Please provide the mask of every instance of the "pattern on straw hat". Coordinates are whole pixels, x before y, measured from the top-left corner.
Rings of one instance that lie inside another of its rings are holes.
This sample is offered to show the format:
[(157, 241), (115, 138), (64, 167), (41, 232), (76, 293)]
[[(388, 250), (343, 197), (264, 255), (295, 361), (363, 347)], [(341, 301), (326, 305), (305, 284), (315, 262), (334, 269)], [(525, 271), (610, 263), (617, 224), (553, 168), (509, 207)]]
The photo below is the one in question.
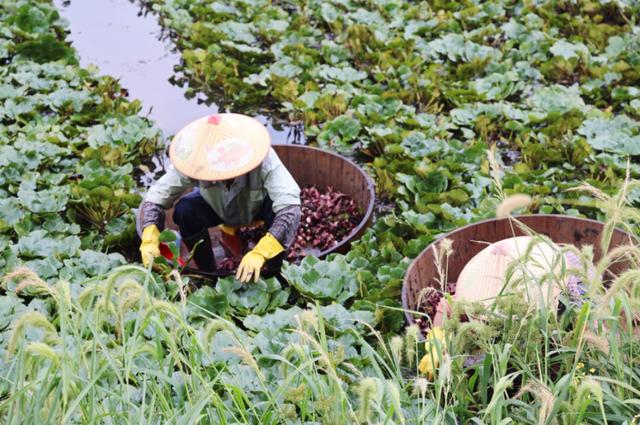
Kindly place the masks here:
[[(518, 236), (505, 239), (492, 244), (484, 248), (465, 265), (457, 280), (455, 299), (481, 303), (487, 306), (491, 306), (500, 295), (514, 294), (514, 290), (524, 289), (524, 295), (531, 304), (543, 305), (556, 308), (560, 289), (559, 283), (561, 274), (557, 262), (553, 260), (561, 250), (556, 244), (526, 236)], [(554, 275), (557, 279), (548, 279)]]
[(233, 178), (247, 173), (258, 166), (267, 156), (270, 146), (270, 136), (265, 126), (252, 117), (239, 114), (223, 113), (200, 118), (185, 126), (174, 138), (169, 150), (169, 155), (175, 168), (186, 176), (199, 180), (224, 180)]

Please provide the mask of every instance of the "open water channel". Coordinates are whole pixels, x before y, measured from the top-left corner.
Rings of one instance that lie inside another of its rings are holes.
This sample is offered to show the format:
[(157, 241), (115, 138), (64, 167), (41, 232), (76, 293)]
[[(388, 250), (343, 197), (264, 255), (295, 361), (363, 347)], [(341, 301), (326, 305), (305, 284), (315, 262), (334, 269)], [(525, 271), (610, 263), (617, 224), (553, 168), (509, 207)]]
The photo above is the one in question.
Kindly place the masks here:
[[(197, 98), (186, 99), (182, 88), (172, 85), (168, 79), (174, 74), (173, 66), (180, 62), (180, 55), (174, 48), (170, 40), (161, 38), (162, 30), (155, 15), (142, 13), (140, 6), (127, 0), (53, 0), (61, 14), (69, 23), (71, 42), (79, 54), (81, 64), (86, 67), (90, 65), (96, 65), (102, 74), (107, 74), (119, 79), (123, 87), (128, 90), (131, 98), (141, 99), (144, 109), (142, 114), (147, 114), (163, 132), (166, 137), (170, 137), (189, 122), (202, 116), (217, 112), (217, 106), (199, 103)], [(284, 144), (293, 142), (293, 133), (287, 128), (281, 131), (275, 130), (264, 116), (258, 118), (269, 127), (273, 143)]]

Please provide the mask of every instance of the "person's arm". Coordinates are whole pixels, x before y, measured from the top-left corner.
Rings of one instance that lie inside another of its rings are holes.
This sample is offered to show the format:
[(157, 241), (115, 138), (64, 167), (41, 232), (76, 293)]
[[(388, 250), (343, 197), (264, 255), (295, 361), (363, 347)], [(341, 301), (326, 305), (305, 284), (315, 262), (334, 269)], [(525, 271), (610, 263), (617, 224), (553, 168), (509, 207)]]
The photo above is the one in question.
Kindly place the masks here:
[(294, 240), (300, 223), (301, 215), (301, 207), (298, 205), (290, 205), (278, 211), (275, 216), (273, 223), (268, 230), (285, 249), (290, 247)]
[(300, 223), (301, 211), (300, 188), (284, 165), (272, 149), (264, 163), (262, 173), (264, 186), (272, 202), (272, 206), (275, 216), (273, 223), (267, 232), (272, 234), (285, 249), (289, 247), (295, 238)]
[(166, 174), (159, 179), (149, 190), (141, 206), (143, 234), (140, 249), (141, 257), (144, 265), (147, 266), (160, 254), (159, 247), (159, 237), (160, 231), (164, 228), (165, 214), (165, 209), (171, 207), (177, 198), (187, 189), (193, 185), (193, 181), (180, 173), (171, 165)]
[(165, 174), (151, 186), (145, 198), (145, 201), (151, 202), (160, 206), (166, 209), (171, 207), (177, 198), (189, 188), (194, 186), (195, 181), (176, 170), (174, 166), (170, 165)]
[(164, 228), (165, 216), (165, 209), (170, 208), (181, 194), (194, 185), (194, 181), (180, 173), (171, 165), (163, 176), (151, 186), (141, 205), (142, 213), (142, 225), (143, 229), (154, 224), (161, 230)]
[(144, 229), (152, 225), (156, 225), (160, 231), (164, 230), (164, 226), (166, 214), (165, 213), (165, 209), (159, 205), (149, 201), (143, 200), (143, 201), (140, 207), (141, 211), (142, 229)]
[(275, 214), (275, 218), (266, 235), (262, 237), (253, 250), (244, 256), (237, 270), (236, 278), (245, 283), (251, 280), (257, 281), (260, 275), (260, 271), (266, 260), (272, 259), (284, 251), (294, 240), (300, 220), (300, 188), (272, 149), (262, 165), (262, 178), (264, 186), (272, 202), (272, 207)]

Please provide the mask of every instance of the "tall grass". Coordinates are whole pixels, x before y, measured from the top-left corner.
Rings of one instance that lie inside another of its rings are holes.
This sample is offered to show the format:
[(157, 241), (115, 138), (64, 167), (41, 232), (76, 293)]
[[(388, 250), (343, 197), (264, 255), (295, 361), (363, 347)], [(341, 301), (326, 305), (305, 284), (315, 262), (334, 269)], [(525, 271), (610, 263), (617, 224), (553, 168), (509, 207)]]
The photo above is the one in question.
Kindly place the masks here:
[[(445, 322), (446, 343), (438, 349), (439, 367), (432, 379), (419, 375), (416, 367), (425, 350), (416, 327), (408, 328), (405, 335), (380, 335), (368, 321), (356, 315), (327, 316), (327, 310), (313, 304), (305, 310), (294, 308), (240, 321), (221, 318), (193, 320), (183, 281), (175, 274), (171, 283), (179, 286), (178, 299), (170, 301), (154, 296), (163, 282), (146, 270), (134, 265), (121, 267), (98, 279), (86, 282), (47, 284), (25, 268), (4, 277), (5, 305), (33, 300), (3, 333), (0, 342), (0, 422), (4, 424), (185, 424), (286, 423), (509, 424), (574, 424), (579, 423), (636, 424), (640, 413), (640, 339), (638, 333), (640, 305), (640, 246), (631, 245), (616, 249), (591, 267), (592, 250), (562, 247), (550, 261), (559, 272), (547, 277), (561, 282), (574, 273), (586, 279), (588, 292), (578, 301), (564, 291), (560, 298), (565, 310), (558, 314), (552, 306), (532, 306), (519, 296), (500, 296), (491, 308), (452, 302), (453, 313)], [(598, 193), (612, 222), (607, 228), (634, 224), (638, 215), (624, 202), (626, 187), (617, 198)], [(603, 270), (622, 259), (630, 264), (626, 271), (605, 282)], [(580, 259), (580, 266), (564, 264), (564, 253), (570, 250)], [(528, 284), (526, 276), (512, 286)]]

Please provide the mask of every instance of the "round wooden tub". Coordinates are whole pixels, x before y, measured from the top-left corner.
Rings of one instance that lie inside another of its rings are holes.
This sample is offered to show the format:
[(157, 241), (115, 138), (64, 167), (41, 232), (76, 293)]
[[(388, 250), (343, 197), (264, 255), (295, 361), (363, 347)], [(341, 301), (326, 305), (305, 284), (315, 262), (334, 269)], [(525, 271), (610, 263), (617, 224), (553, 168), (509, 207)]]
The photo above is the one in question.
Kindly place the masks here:
[[(334, 252), (345, 253), (349, 248), (351, 242), (358, 239), (371, 223), (375, 198), (374, 183), (365, 171), (353, 162), (339, 155), (313, 147), (297, 145), (273, 145), (274, 149), (283, 163), (301, 188), (314, 185), (322, 191), (329, 187), (342, 192), (352, 197), (359, 207), (363, 214), (363, 218), (350, 234), (332, 248), (320, 252), (315, 256), (322, 258)], [(165, 227), (178, 231), (178, 227), (172, 220), (173, 210), (169, 209), (166, 214)], [(141, 214), (138, 210), (137, 223), (138, 235), (142, 233), (140, 218)], [(216, 239), (219, 234), (217, 229), (210, 229), (212, 239)], [(186, 253), (186, 248), (183, 243), (182, 250)]]
[[(525, 235), (515, 223), (511, 224), (509, 219), (490, 219), (465, 226), (442, 236), (428, 246), (414, 259), (405, 276), (402, 289), (402, 301), (406, 319), (409, 324), (415, 323), (411, 311), (416, 311), (418, 298), (421, 290), (428, 286), (440, 288), (436, 281), (437, 273), (434, 258), (434, 251), (437, 251), (440, 241), (445, 238), (452, 240), (454, 253), (450, 256), (448, 264), (448, 281), (456, 282), (465, 265), (487, 245), (473, 241), (493, 243), (511, 237)], [(545, 235), (556, 243), (571, 244), (579, 248), (584, 245), (594, 245), (595, 262), (601, 259), (600, 238), (604, 225), (598, 221), (559, 215), (529, 215), (516, 217), (520, 221), (537, 233)], [(622, 230), (616, 229), (613, 234), (609, 249), (622, 245), (635, 243), (635, 238)], [(618, 274), (627, 268), (627, 264), (618, 263), (611, 266), (609, 272)]]

